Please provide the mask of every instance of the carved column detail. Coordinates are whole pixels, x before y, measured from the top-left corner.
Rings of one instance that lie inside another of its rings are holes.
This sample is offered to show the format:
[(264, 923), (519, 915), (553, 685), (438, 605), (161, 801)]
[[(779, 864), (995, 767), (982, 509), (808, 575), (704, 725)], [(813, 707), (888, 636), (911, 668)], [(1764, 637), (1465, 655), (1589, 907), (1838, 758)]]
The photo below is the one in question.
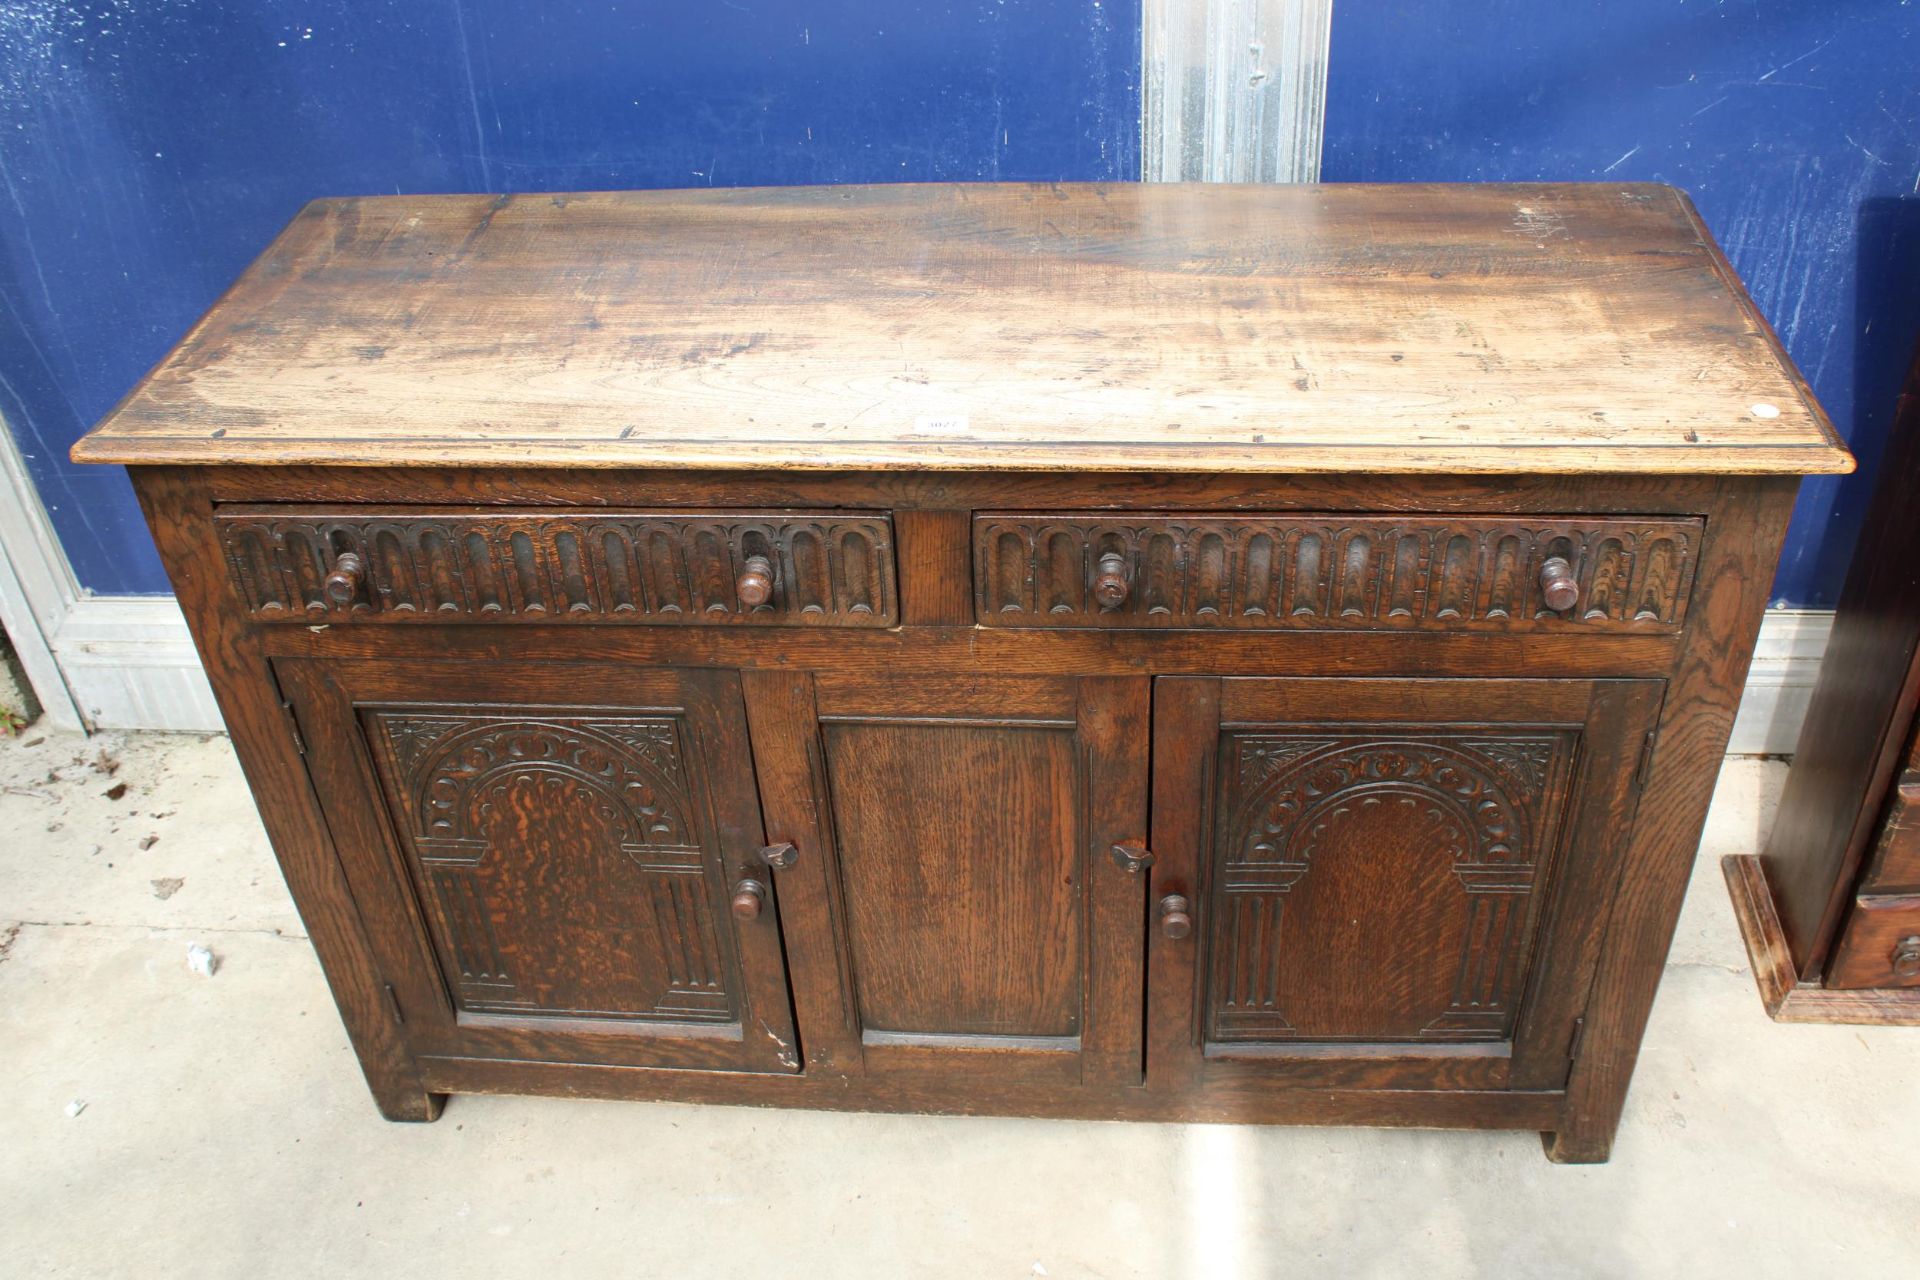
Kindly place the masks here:
[[(708, 863), (675, 720), (510, 710), (455, 714), (373, 709), (365, 714), (410, 859), (422, 888), (441, 961), (463, 1009), (726, 1022), (734, 1017), (729, 955), (712, 916)], [(591, 972), (536, 971), (554, 963), (554, 941), (590, 958)], [(647, 1007), (607, 1007), (606, 993), (645, 988), (651, 978), (658, 989)]]
[[(1216, 1040), (1315, 1039), (1488, 1040), (1510, 1033), (1535, 917), (1537, 880), (1553, 843), (1576, 735), (1557, 729), (1484, 730), (1437, 726), (1356, 729), (1263, 727), (1230, 733), (1224, 741), (1213, 887), (1214, 912), (1209, 999), (1209, 1037)], [(1376, 989), (1337, 994), (1349, 966), (1370, 966), (1387, 975)], [(1315, 1003), (1304, 1019), (1289, 1000)]]

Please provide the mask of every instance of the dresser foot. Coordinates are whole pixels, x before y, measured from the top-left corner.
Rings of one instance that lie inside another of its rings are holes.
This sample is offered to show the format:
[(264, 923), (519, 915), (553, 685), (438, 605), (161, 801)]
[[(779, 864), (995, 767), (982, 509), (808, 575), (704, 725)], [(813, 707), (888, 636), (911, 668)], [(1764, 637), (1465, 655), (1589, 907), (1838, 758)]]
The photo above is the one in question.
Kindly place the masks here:
[(449, 1095), (410, 1088), (402, 1090), (375, 1091), (374, 1100), (382, 1116), (388, 1121), (410, 1123), (429, 1123), (438, 1119)]
[(1614, 1135), (1610, 1130), (1604, 1134), (1592, 1135), (1571, 1131), (1550, 1131), (1541, 1134), (1544, 1151), (1549, 1160), (1557, 1164), (1599, 1164), (1609, 1162)]

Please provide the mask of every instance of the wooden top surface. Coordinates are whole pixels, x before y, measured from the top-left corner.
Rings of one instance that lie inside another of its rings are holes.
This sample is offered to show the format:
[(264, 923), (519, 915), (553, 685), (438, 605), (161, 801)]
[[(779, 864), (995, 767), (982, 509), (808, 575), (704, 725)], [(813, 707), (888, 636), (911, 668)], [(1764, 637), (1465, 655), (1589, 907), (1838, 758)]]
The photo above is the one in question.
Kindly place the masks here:
[(1062, 186), (992, 184), (332, 199), (310, 205), (158, 367), (72, 453), (80, 462), (171, 463), (1257, 471), (1814, 473), (1848, 471), (1853, 463), (1681, 194), (1656, 185)]

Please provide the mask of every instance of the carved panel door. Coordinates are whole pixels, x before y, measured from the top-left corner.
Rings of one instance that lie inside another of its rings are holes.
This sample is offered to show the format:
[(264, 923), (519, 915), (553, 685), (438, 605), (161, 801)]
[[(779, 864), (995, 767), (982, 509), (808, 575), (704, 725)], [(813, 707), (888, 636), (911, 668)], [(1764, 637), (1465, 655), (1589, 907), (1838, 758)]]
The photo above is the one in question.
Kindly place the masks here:
[(1144, 875), (1122, 849), (1145, 855), (1149, 689), (1145, 677), (924, 677), (896, 680), (865, 675), (747, 672), (748, 705), (771, 839), (793, 842), (797, 855), (779, 875), (809, 1069), (850, 1074), (982, 1073), (982, 1080), (1139, 1083), (1142, 1065)]
[(275, 667), (308, 748), (309, 768), (409, 1039), (419, 1054), (790, 1072), (798, 1065), (772, 886), (758, 855), (763, 836), (736, 674), (593, 665), (289, 660)]
[(1150, 1084), (1172, 1088), (1201, 1081), (1395, 1088), (1554, 1088), (1562, 1083), (1634, 813), (1637, 771), (1664, 687), (1658, 681), (1234, 679), (1175, 677), (1155, 682), (1154, 925), (1150, 941)]

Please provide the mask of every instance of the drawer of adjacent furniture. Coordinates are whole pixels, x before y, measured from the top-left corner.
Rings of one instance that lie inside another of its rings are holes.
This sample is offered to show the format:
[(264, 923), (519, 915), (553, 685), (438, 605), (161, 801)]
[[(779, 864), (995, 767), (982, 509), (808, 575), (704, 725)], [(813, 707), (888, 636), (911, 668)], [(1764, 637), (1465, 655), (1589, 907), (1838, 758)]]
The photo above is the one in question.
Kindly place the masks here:
[(972, 527), (977, 623), (995, 627), (1404, 629), (1486, 631), (1557, 629), (1658, 634), (1676, 632), (1683, 623), (1705, 521), (1698, 518), (1633, 518), (1385, 515), (1010, 512), (976, 514)]
[(1860, 895), (1842, 931), (1827, 971), (1826, 985), (1833, 988), (1920, 987), (1920, 895)]
[(1920, 772), (1908, 771), (1892, 791), (1862, 887), (1877, 892), (1902, 891), (1920, 892)]
[(256, 504), (218, 507), (215, 518), (229, 572), (252, 617), (265, 622), (570, 622), (684, 625), (737, 624), (888, 627), (897, 621), (897, 599), (891, 515), (882, 511), (683, 511), (391, 508), (308, 509)]

